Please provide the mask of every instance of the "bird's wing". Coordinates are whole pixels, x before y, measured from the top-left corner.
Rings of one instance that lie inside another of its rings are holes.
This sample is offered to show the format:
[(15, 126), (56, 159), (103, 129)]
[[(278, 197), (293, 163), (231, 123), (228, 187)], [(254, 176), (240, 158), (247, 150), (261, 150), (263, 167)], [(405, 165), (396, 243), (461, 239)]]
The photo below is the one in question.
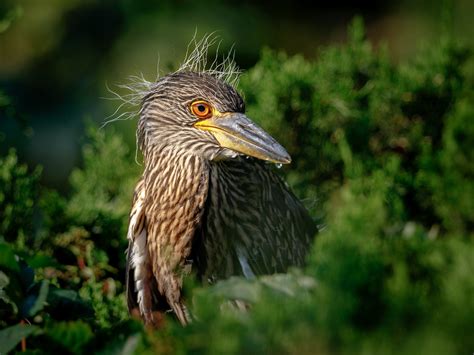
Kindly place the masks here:
[(147, 323), (152, 323), (153, 293), (153, 285), (154, 281), (152, 271), (147, 245), (146, 220), (144, 202), (145, 204), (145, 196), (144, 181), (140, 180), (136, 186), (130, 214), (129, 228), (127, 235), (129, 246), (127, 252), (126, 269), (126, 290), (128, 307), (131, 314), (137, 307)]
[[(155, 324), (154, 317), (155, 311), (162, 312), (172, 309), (181, 323), (186, 324), (190, 319), (188, 312), (181, 299), (181, 290), (182, 278), (188, 268), (187, 259), (191, 249), (192, 239), (195, 230), (201, 219), (207, 194), (207, 171), (202, 169), (203, 165), (195, 162), (192, 166), (197, 173), (193, 175), (193, 179), (180, 180), (185, 184), (179, 185), (183, 192), (175, 198), (173, 189), (168, 188), (170, 185), (168, 180), (160, 180), (165, 182), (160, 185), (162, 189), (155, 189), (156, 184), (150, 183), (149, 178), (160, 181), (156, 175), (144, 174), (144, 178), (136, 185), (130, 216), (128, 234), (129, 246), (127, 254), (127, 299), (129, 310), (132, 314), (136, 308), (147, 323)], [(177, 177), (172, 174), (168, 174), (166, 179), (173, 179)], [(166, 174), (166, 169), (159, 169), (158, 174)], [(163, 207), (167, 204), (168, 208), (163, 213)], [(179, 175), (177, 179), (183, 178)]]
[(257, 160), (240, 158), (234, 160), (218, 162), (212, 165), (206, 213), (204, 223), (196, 239), (195, 247), (196, 269), (199, 275), (211, 282), (215, 279), (227, 278), (232, 275), (242, 275), (250, 278), (258, 275), (284, 272), (291, 266), (303, 266), (317, 229), (316, 225), (304, 207), (270, 165)]

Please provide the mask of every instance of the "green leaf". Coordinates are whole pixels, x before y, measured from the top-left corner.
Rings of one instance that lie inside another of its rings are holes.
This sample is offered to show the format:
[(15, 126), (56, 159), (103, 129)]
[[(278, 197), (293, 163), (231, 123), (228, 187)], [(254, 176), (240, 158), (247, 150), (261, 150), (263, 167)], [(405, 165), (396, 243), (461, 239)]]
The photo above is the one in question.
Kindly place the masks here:
[(265, 287), (273, 292), (282, 294), (293, 297), (298, 295), (302, 292), (310, 290), (316, 288), (316, 282), (314, 278), (299, 274), (288, 273), (286, 274), (278, 274), (263, 276), (259, 280)]
[(14, 349), (20, 342), (24, 338), (25, 338), (39, 330), (38, 327), (31, 325), (25, 325), (19, 324), (7, 328), (0, 331), (0, 354), (6, 354)]
[(40, 284), (36, 284), (28, 290), (28, 293), (21, 305), (21, 317), (29, 317), (33, 316), (43, 309), (47, 299), (48, 292), (49, 286), (49, 281), (43, 280)]
[(34, 303), (28, 312), (29, 316), (33, 316), (37, 313), (43, 309), (47, 299), (49, 287), (49, 282), (45, 280), (44, 279), (41, 283), (40, 289), (37, 297)]
[(6, 286), (10, 283), (9, 278), (4, 272), (0, 271), (0, 290), (6, 288)]
[(66, 349), (74, 353), (80, 353), (84, 345), (88, 343), (92, 339), (93, 335), (92, 331), (89, 325), (81, 321), (75, 321), (73, 322), (59, 322), (51, 323), (47, 328), (47, 335), (56, 342), (61, 345)]
[(217, 283), (212, 288), (211, 293), (229, 300), (240, 300), (253, 303), (257, 301), (260, 297), (262, 290), (262, 286), (258, 282), (244, 279), (239, 277), (232, 277), (227, 280), (221, 281)]
[(20, 272), (20, 268), (16, 259), (15, 254), (13, 250), (9, 245), (4, 243), (0, 243), (0, 268), (5, 268), (16, 272)]
[(61, 265), (52, 257), (48, 255), (42, 254), (35, 254), (35, 255), (27, 257), (24, 258), (29, 266), (35, 269), (40, 268), (48, 267), (52, 267), (59, 268)]
[(11, 305), (13, 309), (13, 313), (15, 314), (18, 312), (18, 308), (16, 304), (9, 296), (6, 292), (6, 290), (5, 290), (10, 283), (10, 279), (9, 278), (4, 272), (0, 271), (0, 300), (1, 300), (7, 304)]
[(137, 349), (140, 345), (142, 335), (138, 333), (128, 336), (124, 341), (117, 341), (117, 339), (112, 340), (103, 347), (103, 349), (96, 351), (97, 354), (104, 355), (118, 355), (133, 354), (137, 353)]

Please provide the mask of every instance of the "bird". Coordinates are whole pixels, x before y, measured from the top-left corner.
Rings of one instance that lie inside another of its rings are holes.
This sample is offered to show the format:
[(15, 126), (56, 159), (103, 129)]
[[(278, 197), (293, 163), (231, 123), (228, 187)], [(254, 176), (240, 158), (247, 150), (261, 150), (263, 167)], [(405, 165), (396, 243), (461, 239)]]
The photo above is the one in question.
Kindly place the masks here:
[(275, 164), (290, 164), (291, 157), (282, 145), (247, 116), (244, 100), (230, 80), (226, 80), (222, 70), (204, 70), (188, 61), (186, 65), (146, 86), (139, 94), (141, 104), (137, 129), (137, 144), (143, 155), (144, 163), (143, 173), (135, 187), (129, 219), (126, 282), (127, 303), (130, 313), (138, 311), (145, 324), (156, 325), (156, 313), (172, 312), (183, 326), (192, 321), (183, 296), (183, 278), (192, 273), (204, 284), (211, 284), (234, 275), (252, 279), (262, 275), (286, 272), (290, 266), (302, 267), (317, 231), (317, 226), (306, 209), (275, 170)]

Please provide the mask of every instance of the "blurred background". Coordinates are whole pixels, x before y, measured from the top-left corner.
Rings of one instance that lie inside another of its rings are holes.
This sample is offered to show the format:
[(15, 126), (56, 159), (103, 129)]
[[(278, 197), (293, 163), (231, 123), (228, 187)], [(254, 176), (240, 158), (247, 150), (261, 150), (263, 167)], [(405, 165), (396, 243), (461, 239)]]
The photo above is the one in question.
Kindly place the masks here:
[[(101, 123), (114, 112), (118, 102), (105, 99), (113, 96), (106, 87), (121, 91), (115, 86), (126, 81), (128, 76), (142, 73), (149, 81), (156, 77), (159, 63), (159, 73), (164, 74), (177, 67), (185, 55), (187, 46), (197, 30), (198, 37), (216, 30), (222, 41), (222, 53), (235, 44), (236, 63), (244, 70), (257, 62), (262, 48), (267, 47), (291, 54), (300, 53), (309, 58), (317, 56), (319, 48), (325, 44), (345, 41), (347, 25), (355, 15), (361, 15), (365, 21), (369, 38), (376, 45), (386, 44), (395, 62), (411, 57), (420, 44), (439, 36), (443, 30), (440, 25), (447, 11), (453, 14), (452, 28), (456, 37), (467, 42), (474, 42), (474, 28), (471, 24), (474, 2), (469, 0), (445, 1), (412, 0), (396, 1), (363, 0), (358, 2), (346, 0), (321, 1), (241, 0), (222, 1), (214, 0), (198, 1), (100, 0), (54, 0), (46, 1), (24, 0), (1, 0), (0, 5), (0, 154), (4, 154), (11, 146), (16, 148), (21, 160), (33, 165), (40, 164), (44, 167), (42, 178), (44, 184), (62, 190), (67, 189), (67, 179), (72, 168), (80, 163), (80, 147), (83, 142), (85, 122), (90, 121)], [(124, 134), (129, 145), (134, 146), (135, 121), (113, 123), (115, 127)]]

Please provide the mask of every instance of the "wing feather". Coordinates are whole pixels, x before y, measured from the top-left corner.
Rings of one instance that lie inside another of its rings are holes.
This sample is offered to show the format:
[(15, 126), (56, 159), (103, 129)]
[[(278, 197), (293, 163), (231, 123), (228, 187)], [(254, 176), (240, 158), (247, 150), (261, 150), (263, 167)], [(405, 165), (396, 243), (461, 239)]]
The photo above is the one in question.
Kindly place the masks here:
[(140, 180), (136, 186), (130, 214), (130, 219), (127, 237), (129, 244), (126, 263), (127, 267), (126, 278), (127, 276), (126, 284), (127, 302), (130, 313), (138, 307), (140, 313), (147, 323), (153, 323), (153, 318), (152, 314), (153, 306), (153, 276), (149, 254), (147, 246), (147, 238), (145, 208), (145, 196), (144, 181)]
[(235, 159), (237, 160), (217, 162), (211, 166), (211, 175), (205, 222), (195, 245), (194, 254), (196, 261), (196, 271), (206, 281), (212, 282), (217, 279), (227, 278), (233, 275), (240, 275), (250, 278), (258, 275), (285, 272), (291, 266), (303, 266), (317, 229), (316, 224), (309, 215), (306, 209), (270, 165), (253, 159)]

